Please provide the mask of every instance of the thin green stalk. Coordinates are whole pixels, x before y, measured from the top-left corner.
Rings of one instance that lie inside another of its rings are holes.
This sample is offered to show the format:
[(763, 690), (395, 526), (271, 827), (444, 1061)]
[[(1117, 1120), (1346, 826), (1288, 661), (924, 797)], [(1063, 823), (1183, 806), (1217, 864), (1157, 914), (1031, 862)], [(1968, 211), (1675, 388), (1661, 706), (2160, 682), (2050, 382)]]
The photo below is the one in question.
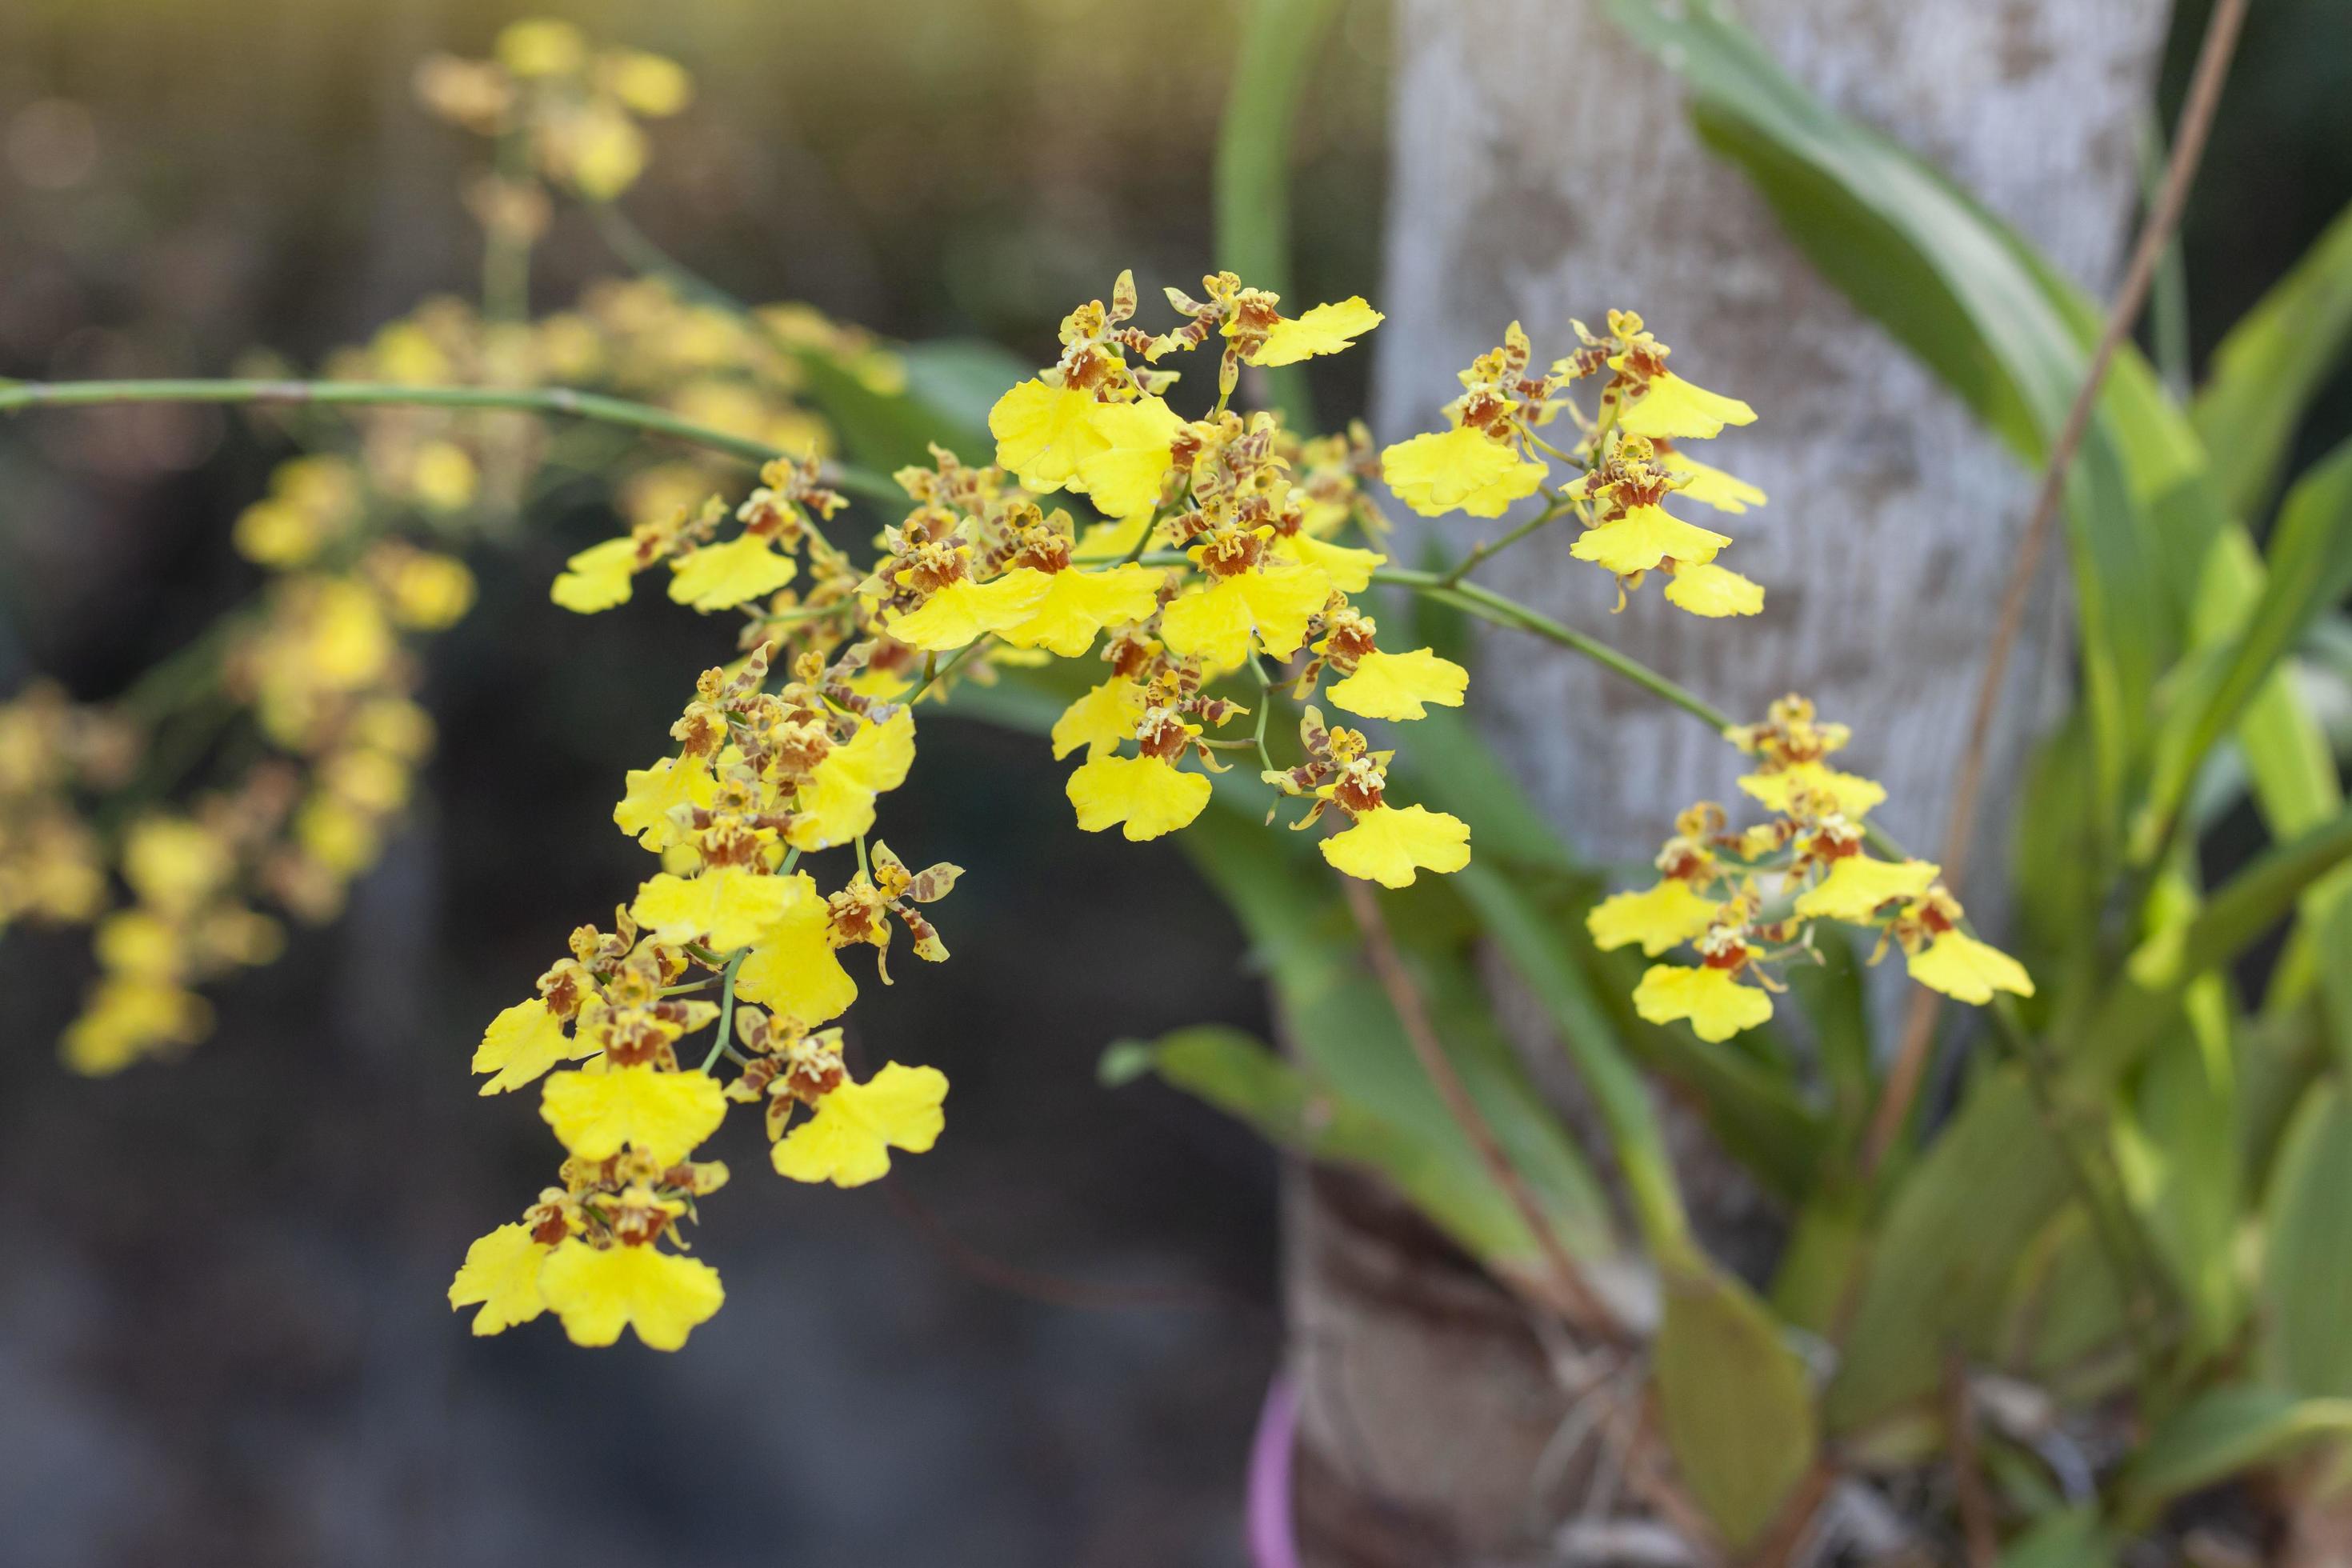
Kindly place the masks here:
[(722, 978), (722, 994), (717, 1036), (699, 1069), (704, 1073), (709, 1073), (721, 1053), (728, 1049), (731, 1035), (736, 978), (740, 966), (751, 950), (749, 945), (736, 949), (728, 958)]
[[(56, 383), (0, 382), (0, 416), (32, 409), (138, 403), (258, 404), (326, 406), (404, 405), (512, 410), (578, 418), (666, 437), (759, 464), (787, 455), (770, 445), (692, 422), (659, 408), (603, 395), (560, 388), (408, 385), (390, 383), (236, 378), (169, 378), (150, 380), (106, 380)], [(845, 490), (877, 500), (904, 501), (903, 492), (887, 477), (849, 466), (828, 463), (824, 477)]]
[(1683, 687), (1596, 638), (1572, 629), (1497, 593), (1469, 583), (1446, 584), (1441, 574), (1400, 568), (1385, 568), (1372, 572), (1371, 581), (1420, 593), (1491, 623), (1541, 637), (1582, 655), (1707, 724), (1719, 734), (1734, 727), (1735, 721)]
[(1263, 769), (1270, 773), (1275, 771), (1265, 740), (1270, 714), (1275, 699), (1273, 684), (1256, 656), (1253, 654), (1248, 662), (1261, 689), (1262, 696), (1255, 717), (1254, 742)]
[(1563, 500), (1554, 500), (1528, 521), (1496, 540), (1476, 545), (1439, 579), (1438, 586), (1450, 588), (1459, 584), (1469, 571), (1552, 522), (1569, 510), (1572, 503)]
[(946, 679), (993, 638), (992, 635), (984, 635), (956, 652), (949, 660), (928, 670), (923, 679), (898, 701), (902, 705), (909, 707), (938, 681)]

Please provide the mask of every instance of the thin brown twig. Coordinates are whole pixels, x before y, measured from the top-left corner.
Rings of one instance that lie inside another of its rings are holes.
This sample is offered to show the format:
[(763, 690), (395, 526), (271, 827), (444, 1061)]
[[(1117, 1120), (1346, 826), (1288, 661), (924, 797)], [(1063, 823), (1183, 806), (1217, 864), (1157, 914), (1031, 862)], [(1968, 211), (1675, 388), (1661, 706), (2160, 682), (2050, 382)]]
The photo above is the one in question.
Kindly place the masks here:
[(1119, 1285), (1067, 1279), (1024, 1268), (982, 1252), (960, 1237), (902, 1183), (884, 1183), (882, 1194), (910, 1229), (957, 1270), (991, 1288), (1047, 1305), (1087, 1310), (1168, 1310), (1216, 1312), (1255, 1317), (1270, 1316), (1262, 1305), (1215, 1290), (1177, 1286)]
[[(1973, 704), (1969, 739), (1958, 773), (1941, 859), (1943, 880), (1957, 888), (1964, 878), (1974, 833), (1984, 765), (2009, 665), (2062, 501), (2067, 472), (2088, 432), (2104, 381), (2140, 316), (2165, 250), (2180, 220), (2241, 31), (2248, 0), (2217, 0), (2204, 34), (2160, 187), (2141, 228), (2125, 278), (2101, 331), (2084, 379), (2048, 456), (2038, 493), (2007, 583)], [(1903, 1128), (1927, 1065), (1939, 1006), (1937, 994), (1921, 987), (1914, 994), (1897, 1053), (1868, 1133), (1864, 1160), (1864, 1174), (1874, 1171)]]
[(1622, 1324), (1591, 1288), (1521, 1174), (1512, 1164), (1493, 1129), (1463, 1082), (1438, 1037), (1419, 989), (1403, 963), (1388, 923), (1370, 888), (1360, 879), (1342, 876), (1340, 881), (1375, 974), (1392, 1006), (1417, 1058), (1490, 1177), (1510, 1201), (1535, 1240), (1544, 1261), (1547, 1282), (1559, 1299), (1552, 1303), (1581, 1329), (1621, 1342), (1625, 1337)]
[(1827, 1458), (1817, 1458), (1783, 1503), (1780, 1514), (1748, 1558), (1747, 1568), (1785, 1568), (1806, 1541), (1820, 1509), (1840, 1478), (1838, 1469)]
[(1947, 1357), (1945, 1373), (1947, 1442), (1954, 1472), (1956, 1496), (1969, 1568), (1993, 1568), (2000, 1557), (2000, 1543), (1993, 1504), (1979, 1467), (1975, 1412), (1969, 1385), (1966, 1361), (1957, 1351)]

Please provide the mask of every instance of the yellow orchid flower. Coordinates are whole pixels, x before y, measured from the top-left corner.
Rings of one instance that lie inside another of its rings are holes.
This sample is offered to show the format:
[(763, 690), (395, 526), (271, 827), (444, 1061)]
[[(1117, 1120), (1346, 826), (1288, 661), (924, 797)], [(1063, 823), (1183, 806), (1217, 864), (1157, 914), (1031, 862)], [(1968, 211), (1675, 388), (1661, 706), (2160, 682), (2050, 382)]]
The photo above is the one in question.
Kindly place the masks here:
[(1444, 874), (1461, 869), (1470, 859), (1468, 826), (1456, 817), (1416, 805), (1400, 807), (1381, 805), (1357, 815), (1351, 826), (1320, 841), (1320, 850), (1327, 862), (1345, 874), (1395, 889), (1412, 885), (1419, 868)]
[(735, 607), (776, 590), (791, 581), (797, 572), (797, 562), (775, 550), (768, 538), (746, 533), (726, 543), (703, 545), (670, 562), (674, 575), (667, 595), (672, 601), (705, 612)]
[(1685, 1018), (1701, 1039), (1717, 1043), (1769, 1020), (1773, 1011), (1769, 995), (1760, 988), (1738, 983), (1731, 970), (1713, 965), (1698, 967), (1662, 964), (1648, 968), (1633, 995), (1638, 1015), (1644, 1020), (1662, 1025)]
[(1577, 559), (1594, 563), (1621, 576), (1654, 570), (1665, 559), (1703, 565), (1731, 542), (1728, 537), (1675, 518), (1657, 505), (1633, 506), (1624, 516), (1583, 531), (1570, 546), (1570, 554)]
[(1907, 954), (1906, 967), (1913, 980), (1965, 1003), (1980, 1005), (1990, 1003), (1996, 990), (2027, 997), (2034, 994), (2033, 983), (2022, 965), (2006, 953), (1957, 929), (1942, 931), (1919, 951)]
[(1361, 717), (1394, 721), (1418, 720), (1426, 716), (1426, 704), (1460, 708), (1467, 689), (1468, 671), (1425, 647), (1401, 654), (1391, 654), (1376, 648), (1358, 660), (1353, 673), (1329, 687), (1328, 696), (1336, 706)]
[(874, 822), (876, 798), (902, 784), (915, 755), (914, 725), (911, 710), (902, 708), (885, 722), (865, 721), (849, 742), (835, 748), (815, 768), (810, 783), (802, 789), (785, 840), (793, 847), (808, 852), (850, 842), (870, 829)]
[(512, 1326), (536, 1320), (547, 1309), (540, 1283), (542, 1264), (555, 1248), (535, 1240), (526, 1226), (506, 1223), (474, 1241), (448, 1289), (447, 1298), (453, 1310), (479, 1305), (470, 1330), (475, 1336), (495, 1335)]
[(863, 1185), (888, 1173), (891, 1148), (919, 1154), (929, 1151), (944, 1126), (942, 1105), (949, 1086), (946, 1078), (935, 1068), (890, 1063), (865, 1083), (845, 1080), (822, 1097), (813, 1117), (776, 1142), (771, 1160), (778, 1174), (804, 1183), (830, 1182), (843, 1188)]
[(682, 1347), (692, 1329), (710, 1318), (724, 1302), (724, 1291), (718, 1272), (699, 1260), (659, 1250), (652, 1245), (598, 1247), (574, 1237), (553, 1248), (541, 1268), (539, 1285), (548, 1308), (554, 1310), (572, 1342), (585, 1347), (612, 1345), (625, 1326), (650, 1348), (672, 1352)]
[(565, 1033), (562, 1022), (551, 1014), (543, 1000), (534, 998), (504, 1009), (490, 1024), (470, 1063), (473, 1072), (495, 1074), (478, 1091), (484, 1096), (519, 1089), (563, 1061), (580, 1059), (596, 1052), (593, 1043), (580, 1043)]
[(565, 1148), (583, 1160), (603, 1160), (630, 1146), (666, 1166), (684, 1159), (716, 1130), (725, 1115), (726, 1100), (717, 1080), (699, 1071), (669, 1071), (643, 1064), (598, 1071), (565, 1070), (549, 1076), (542, 1092), (541, 1113)]
[(1639, 942), (1645, 954), (1654, 957), (1702, 934), (1721, 909), (1721, 902), (1704, 897), (1680, 878), (1666, 878), (1647, 890), (1618, 892), (1598, 903), (1587, 915), (1587, 928), (1598, 948), (1608, 952)]
[(1122, 825), (1123, 837), (1131, 841), (1148, 841), (1190, 825), (1205, 806), (1212, 791), (1211, 781), (1202, 774), (1182, 771), (1171, 762), (1152, 756), (1124, 757), (1097, 753), (1070, 775), (1065, 791), (1077, 813), (1077, 825), (1083, 831), (1095, 832)]
[(1937, 865), (1918, 860), (1882, 861), (1858, 853), (1839, 858), (1822, 881), (1799, 897), (1793, 908), (1800, 919), (1826, 918), (1857, 924), (1868, 922), (1888, 901), (1915, 900), (1924, 895), (1941, 871)]
[(1290, 657), (1304, 640), (1309, 621), (1329, 598), (1330, 583), (1321, 571), (1306, 565), (1281, 565), (1237, 573), (1180, 596), (1162, 611), (1161, 636), (1169, 650), (1181, 656), (1197, 656), (1213, 666), (1234, 667), (1249, 657), (1253, 637), (1265, 652), (1278, 658)]
[(1435, 516), (1457, 510), (1476, 517), (1497, 518), (1515, 502), (1535, 493), (1549, 471), (1544, 463), (1525, 458), (1507, 445), (1492, 440), (1476, 428), (1465, 426), (1441, 432), (1420, 435), (1384, 449), (1381, 454), (1382, 478), (1393, 492), (1418, 514)]
[(1344, 352), (1359, 337), (1378, 326), (1386, 318), (1360, 296), (1352, 296), (1344, 300), (1315, 306), (1296, 318), (1281, 318), (1265, 334), (1264, 342), (1255, 351), (1244, 356), (1245, 363), (1261, 366), (1286, 366), (1310, 357)]

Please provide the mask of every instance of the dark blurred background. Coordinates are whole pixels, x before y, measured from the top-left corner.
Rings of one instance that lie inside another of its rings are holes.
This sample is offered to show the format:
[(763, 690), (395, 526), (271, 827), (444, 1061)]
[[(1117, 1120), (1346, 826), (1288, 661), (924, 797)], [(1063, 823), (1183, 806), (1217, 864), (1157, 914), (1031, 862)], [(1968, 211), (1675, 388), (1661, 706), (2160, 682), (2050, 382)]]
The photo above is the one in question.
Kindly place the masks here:
[[(11, 934), (0, 967), (0, 1562), (35, 1563), (520, 1563), (1219, 1564), (1238, 1563), (1242, 1456), (1276, 1353), (1272, 1158), (1244, 1132), (1156, 1085), (1099, 1089), (1092, 1065), (1107, 1041), (1211, 1018), (1266, 1026), (1234, 928), (1171, 849), (1076, 834), (1040, 743), (942, 721), (882, 826), (910, 860), (952, 857), (971, 871), (940, 916), (955, 960), (865, 991), (852, 1031), (867, 1053), (940, 1064), (954, 1079), (948, 1135), (882, 1185), (846, 1194), (768, 1180), (749, 1139), (719, 1149), (740, 1173), (698, 1233), (730, 1302), (680, 1355), (572, 1350), (549, 1322), (477, 1342), (441, 1300), (464, 1247), (546, 1181), (555, 1148), (525, 1099), (476, 1100), (464, 1068), (482, 1024), (647, 869), (608, 818), (622, 771), (653, 758), (715, 631), (659, 600), (586, 621), (545, 602), (562, 555), (612, 529), (581, 505), (478, 562), (483, 605), (435, 649), (426, 693), (443, 738), (415, 822), (338, 927), (299, 934), (286, 960), (221, 989), (218, 1033), (183, 1062), (89, 1083), (58, 1069), (51, 1047), (89, 973), (77, 940)], [(1130, 265), (1147, 288), (1192, 282), (1210, 261), (1209, 174), (1238, 7), (1094, 0), (640, 5), (536, 6), (689, 66), (698, 103), (655, 132), (655, 171), (625, 205), (677, 255), (746, 297), (802, 300), (896, 337), (990, 336), (1042, 363), (1058, 315)], [(482, 150), (415, 106), (412, 67), (435, 48), (478, 56), (516, 10), (435, 0), (5, 0), (0, 6), (0, 375), (219, 374), (257, 344), (308, 364), (432, 292), (476, 286), (479, 240), (456, 194)], [(284, 447), (232, 416), (156, 408), (115, 417), (45, 416), (0, 431), (0, 695), (38, 671), (102, 699), (252, 586), (226, 536)], [(2352, 194), (2352, 21), (2331, 0), (2275, 0), (2257, 9), (2187, 234), (2191, 331), (2200, 353)], [(1363, 0), (1318, 63), (1296, 173), (1298, 295), (1378, 294), (1388, 12)], [(615, 267), (577, 216), (558, 219), (533, 282), (546, 306)], [(2352, 391), (2338, 379), (2308, 439), (2352, 425)], [(1361, 360), (1344, 358), (1326, 407), (1358, 406)], [(2177, 18), (2183, 59), (2203, 7)]]

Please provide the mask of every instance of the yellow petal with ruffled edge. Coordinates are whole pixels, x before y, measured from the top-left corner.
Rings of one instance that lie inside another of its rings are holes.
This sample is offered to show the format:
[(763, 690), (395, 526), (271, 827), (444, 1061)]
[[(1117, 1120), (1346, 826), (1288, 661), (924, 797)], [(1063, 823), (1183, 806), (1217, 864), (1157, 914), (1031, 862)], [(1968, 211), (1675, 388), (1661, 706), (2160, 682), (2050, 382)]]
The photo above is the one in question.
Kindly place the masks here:
[(1759, 988), (1737, 983), (1729, 971), (1718, 968), (1654, 965), (1646, 972), (1633, 995), (1638, 1015), (1644, 1020), (1662, 1025), (1686, 1018), (1700, 1039), (1718, 1043), (1769, 1019), (1773, 1011), (1769, 995)]
[(682, 942), (707, 938), (709, 945), (723, 953), (755, 942), (779, 920), (791, 894), (783, 880), (740, 867), (709, 868), (691, 878), (662, 873), (644, 883), (631, 908), (632, 917), (651, 934), (664, 942)]
[(1330, 580), (1318, 569), (1300, 564), (1286, 564), (1243, 573), (1186, 594), (1171, 603), (1162, 613), (1161, 637), (1169, 650), (1181, 656), (1198, 656), (1213, 666), (1234, 668), (1248, 657), (1253, 635), (1267, 654), (1287, 658), (1304, 640), (1308, 622), (1329, 600)]
[(667, 595), (672, 601), (705, 612), (731, 608), (770, 593), (788, 583), (797, 572), (797, 562), (775, 550), (766, 537), (745, 534), (725, 543), (706, 544), (671, 562), (674, 575)]
[(1147, 619), (1156, 606), (1163, 572), (1133, 564), (1123, 564), (1106, 571), (1091, 572), (1070, 569), (1049, 574), (1024, 568), (1008, 575), (1039, 578), (1043, 589), (1021, 619), (998, 629), (1003, 640), (1015, 647), (1041, 647), (1060, 657), (1073, 658), (1084, 655), (1102, 628)]
[(1474, 426), (1458, 426), (1447, 431), (1418, 436), (1382, 450), (1382, 478), (1398, 498), (1421, 515), (1434, 516), (1457, 510), (1476, 517), (1498, 517), (1514, 502), (1536, 492), (1549, 470), (1543, 463), (1523, 458), (1507, 445), (1491, 440)]
[(1280, 556), (1322, 571), (1334, 589), (1348, 594), (1360, 593), (1370, 585), (1372, 571), (1386, 563), (1388, 558), (1376, 551), (1336, 544), (1304, 533), (1276, 538), (1273, 542), (1274, 552)]
[(625, 832), (635, 837), (641, 847), (656, 854), (685, 840), (686, 833), (668, 815), (677, 806), (707, 806), (715, 795), (716, 783), (708, 764), (700, 759), (671, 759), (659, 760), (652, 768), (626, 772), (625, 796), (614, 809), (613, 821)]
[(1658, 463), (1669, 472), (1688, 480), (1673, 493), (1725, 512), (1737, 514), (1746, 512), (1750, 507), (1766, 505), (1767, 498), (1762, 489), (1716, 467), (1690, 458), (1677, 450), (1662, 453)]
[(535, 998), (503, 1009), (491, 1022), (471, 1061), (472, 1072), (495, 1074), (478, 1091), (483, 1096), (509, 1091), (528, 1084), (558, 1064), (594, 1054), (595, 1046), (576, 1042), (541, 1000)]
[(1881, 907), (1895, 900), (1909, 900), (1924, 894), (1941, 871), (1936, 864), (1915, 860), (1894, 862), (1874, 859), (1858, 853), (1839, 858), (1822, 882), (1798, 898), (1794, 912), (1801, 919), (1827, 918), (1854, 923), (1866, 923)]
[(948, 651), (962, 647), (982, 635), (997, 632), (1025, 618), (1046, 590), (1045, 574), (1024, 568), (983, 584), (962, 579), (947, 584), (931, 595), (919, 609), (895, 616), (887, 629), (895, 639), (928, 652)]
[(604, 542), (568, 558), (567, 570), (553, 581), (550, 597), (556, 605), (580, 614), (594, 614), (626, 602), (631, 597), (637, 563), (637, 543), (633, 538), (626, 536)]
[(1184, 423), (1160, 397), (1148, 395), (1129, 403), (1094, 404), (1087, 417), (1100, 445), (1078, 458), (1076, 481), (1072, 488), (1085, 490), (1099, 511), (1117, 518), (1153, 509), (1159, 500), (1164, 478), (1171, 462), (1171, 443)]
[(667, 1071), (651, 1065), (636, 1065), (601, 1071), (568, 1070), (551, 1075), (542, 1092), (541, 1115), (568, 1151), (585, 1161), (604, 1160), (628, 1145), (667, 1165), (685, 1158), (719, 1126), (728, 1105), (718, 1082), (700, 1071)]
[(1383, 805), (1358, 816), (1351, 827), (1322, 840), (1319, 847), (1327, 862), (1343, 873), (1394, 889), (1412, 885), (1419, 868), (1444, 874), (1461, 869), (1470, 862), (1469, 827), (1458, 818), (1417, 805), (1396, 808)]
[(1741, 790), (1768, 808), (1784, 814), (1790, 811), (1793, 795), (1801, 786), (1812, 794), (1829, 795), (1838, 812), (1858, 822), (1886, 798), (1884, 787), (1866, 777), (1841, 772), (1817, 761), (1808, 761), (1777, 772), (1746, 774), (1737, 781)]
[(856, 999), (856, 986), (827, 938), (829, 917), (826, 902), (807, 872), (798, 872), (772, 879), (788, 889), (788, 897), (775, 922), (760, 938), (739, 969), (736, 989), (739, 996), (814, 1026), (840, 1015)]
[(1056, 721), (1050, 733), (1054, 758), (1059, 760), (1084, 745), (1091, 759), (1115, 750), (1121, 742), (1134, 737), (1136, 726), (1144, 710), (1144, 688), (1126, 679), (1115, 677), (1097, 685), (1070, 705)]
[(1466, 669), (1425, 647), (1399, 655), (1375, 649), (1362, 658), (1352, 674), (1329, 687), (1328, 695), (1334, 705), (1361, 717), (1394, 721), (1420, 720), (1427, 715), (1425, 704), (1461, 707), (1469, 678)]
[(1654, 957), (1704, 932), (1721, 904), (1698, 893), (1685, 880), (1667, 878), (1647, 890), (1617, 892), (1590, 910), (1585, 923), (1597, 947), (1607, 952), (1639, 942), (1645, 954)]
[(573, 1343), (588, 1348), (614, 1344), (625, 1325), (649, 1348), (673, 1352), (682, 1347), (692, 1329), (709, 1319), (724, 1302), (724, 1291), (718, 1271), (699, 1260), (658, 1250), (652, 1245), (598, 1247), (574, 1237), (554, 1248), (541, 1272), (541, 1290)]
[(1679, 563), (1664, 591), (1667, 601), (1688, 613), (1709, 618), (1760, 614), (1765, 596), (1763, 587), (1750, 580), (1712, 563)]
[[(1644, 394), (1618, 414), (1618, 425), (1626, 434), (1658, 438), (1708, 438), (1718, 435), (1726, 425), (1745, 426), (1756, 418), (1753, 409), (1744, 402), (1703, 389), (1670, 372), (1661, 372), (1650, 377)], [(1612, 360), (1613, 369), (1621, 361)]]
[(1294, 318), (1282, 318), (1268, 331), (1259, 350), (1246, 357), (1246, 363), (1261, 366), (1286, 366), (1313, 356), (1338, 353), (1351, 346), (1354, 340), (1378, 326), (1386, 318), (1359, 295), (1340, 301), (1320, 304)]
[(806, 852), (849, 842), (873, 826), (876, 797), (902, 784), (915, 755), (914, 725), (911, 711), (902, 708), (884, 723), (865, 722), (848, 742), (835, 749), (819, 763), (796, 801), (794, 820), (786, 834), (787, 843)]
[(2028, 997), (2035, 994), (2032, 980), (2021, 963), (2004, 952), (1958, 930), (1942, 932), (1919, 952), (1907, 956), (1907, 971), (1915, 981), (1963, 1002), (1980, 1005), (1990, 1002), (1997, 990)]
[(988, 425), (998, 444), (997, 464), (1018, 476), (1024, 488), (1042, 493), (1058, 490), (1076, 477), (1080, 463), (1108, 445), (1089, 420), (1095, 403), (1087, 393), (1053, 386), (1034, 378), (1020, 383), (1004, 394), (992, 408)]
[(1630, 510), (1625, 516), (1580, 533), (1570, 549), (1573, 557), (1599, 564), (1619, 575), (1654, 570), (1666, 558), (1691, 564), (1704, 564), (1732, 541), (1727, 537), (1678, 520), (1658, 506), (1638, 506)]
[(942, 1104), (949, 1087), (946, 1078), (935, 1068), (890, 1063), (864, 1084), (845, 1081), (820, 1100), (814, 1116), (774, 1144), (771, 1161), (780, 1175), (804, 1183), (830, 1182), (844, 1188), (865, 1184), (888, 1173), (892, 1147), (915, 1154), (929, 1151), (944, 1126)]
[(555, 1248), (535, 1241), (525, 1226), (509, 1223), (473, 1241), (447, 1291), (452, 1310), (479, 1305), (470, 1330), (475, 1336), (489, 1336), (537, 1318), (547, 1309), (540, 1283), (543, 1262)]
[(1081, 765), (1068, 779), (1065, 792), (1076, 809), (1079, 828), (1093, 833), (1123, 824), (1123, 837), (1131, 841), (1148, 841), (1187, 826), (1196, 818), (1208, 801), (1212, 786), (1206, 775), (1184, 772), (1158, 758), (1096, 755)]

